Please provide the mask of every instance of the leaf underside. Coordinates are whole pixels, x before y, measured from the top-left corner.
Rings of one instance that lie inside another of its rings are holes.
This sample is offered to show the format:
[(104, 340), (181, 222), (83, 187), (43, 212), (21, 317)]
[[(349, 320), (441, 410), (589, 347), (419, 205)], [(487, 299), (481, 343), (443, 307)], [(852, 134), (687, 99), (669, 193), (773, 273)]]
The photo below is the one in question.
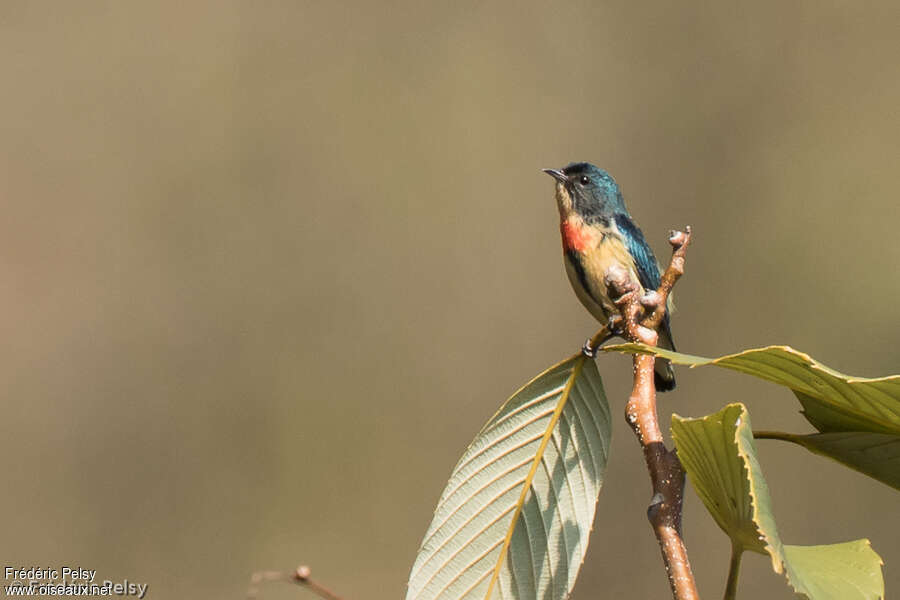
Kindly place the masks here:
[(587, 547), (598, 495), (603, 481), (611, 435), (610, 412), (595, 363), (578, 354), (542, 373), (510, 398), (482, 429), (456, 466), (443, 493), (410, 575), (407, 600), (512, 598), (554, 600), (566, 597), (573, 587)]
[(698, 419), (686, 419), (673, 414), (672, 434), (682, 463), (694, 488), (712, 516), (730, 538), (735, 552), (747, 550), (768, 554), (777, 573), (784, 573), (795, 591), (813, 600), (876, 600), (883, 597), (884, 589), (880, 558), (871, 548), (867, 539), (822, 546), (794, 546), (782, 544), (772, 510), (771, 498), (756, 455), (749, 415), (742, 404), (730, 404), (717, 413)]

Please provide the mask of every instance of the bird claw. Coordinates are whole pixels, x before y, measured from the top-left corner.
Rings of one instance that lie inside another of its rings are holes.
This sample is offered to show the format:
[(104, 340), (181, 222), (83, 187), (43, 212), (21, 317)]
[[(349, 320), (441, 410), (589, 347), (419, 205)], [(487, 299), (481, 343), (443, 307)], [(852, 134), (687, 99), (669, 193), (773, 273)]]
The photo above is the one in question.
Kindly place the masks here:
[(588, 338), (585, 342), (582, 349), (582, 354), (589, 358), (595, 358), (597, 354), (597, 349), (592, 346), (592, 338)]
[(620, 335), (624, 332), (623, 327), (624, 321), (621, 315), (616, 314), (608, 317), (607, 324), (607, 328), (610, 333), (614, 335)]

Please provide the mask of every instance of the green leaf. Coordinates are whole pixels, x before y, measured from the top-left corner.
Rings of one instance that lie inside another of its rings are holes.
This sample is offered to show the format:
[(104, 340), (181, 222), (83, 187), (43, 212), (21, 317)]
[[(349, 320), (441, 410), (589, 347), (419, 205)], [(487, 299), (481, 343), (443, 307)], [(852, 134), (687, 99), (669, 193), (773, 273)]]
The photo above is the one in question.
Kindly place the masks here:
[(712, 516), (732, 541), (733, 552), (738, 556), (745, 550), (768, 554), (776, 573), (785, 573), (794, 590), (812, 600), (876, 600), (883, 597), (883, 582), (880, 559), (866, 540), (823, 546), (787, 546), (782, 543), (775, 523), (770, 495), (757, 459), (748, 412), (742, 404), (730, 404), (717, 413), (698, 419), (686, 419), (673, 414), (672, 433), (680, 459), (694, 488)]
[(802, 435), (765, 431), (755, 433), (756, 439), (775, 439), (791, 442), (802, 446), (814, 453), (830, 458), (899, 490), (900, 490), (900, 435), (852, 431)]
[(512, 396), (481, 430), (456, 466), (443, 493), (410, 575), (407, 600), (445, 599), (564, 599), (573, 587), (587, 548), (598, 495), (603, 481), (611, 435), (610, 412), (595, 363), (578, 354), (544, 372)]
[(746, 351), (713, 359), (684, 354), (638, 344), (623, 344), (603, 348), (607, 351), (652, 354), (670, 359), (674, 363), (692, 367), (714, 365), (753, 375), (788, 387), (793, 390), (802, 406), (804, 416), (822, 435), (803, 436), (788, 434), (765, 436), (794, 442), (815, 453), (832, 459), (895, 488), (900, 490), (900, 376), (869, 379), (842, 374), (787, 346), (774, 346)]
[(788, 576), (794, 589), (810, 598), (832, 600), (847, 600), (855, 598), (882, 598), (884, 594), (884, 584), (880, 566), (884, 563), (871, 547), (868, 540), (857, 540), (849, 542), (829, 545), (809, 546), (784, 545), (788, 568)]
[(651, 354), (667, 358), (674, 363), (694, 367), (708, 365), (714, 365), (746, 373), (788, 387), (794, 391), (804, 408), (804, 415), (820, 432), (843, 431), (864, 431), (900, 434), (900, 375), (872, 379), (849, 376), (838, 372), (787, 346), (770, 346), (712, 359), (679, 353), (640, 344), (623, 344), (604, 347), (605, 351)]
[(775, 572), (781, 572), (783, 551), (770, 508), (771, 504), (768, 489), (753, 451), (748, 452), (748, 446), (752, 449), (752, 435), (744, 406), (732, 403), (719, 412), (699, 419), (686, 419), (673, 414), (671, 428), (678, 455), (698, 495), (720, 527), (726, 532), (738, 548), (771, 555)]
[(793, 390), (803, 408), (802, 414), (819, 432), (836, 432), (867, 431), (881, 433), (895, 434), (900, 433), (900, 426), (892, 416), (892, 412), (888, 411), (879, 412), (878, 405), (863, 405), (856, 409), (851, 408), (841, 402), (827, 402), (799, 391)]

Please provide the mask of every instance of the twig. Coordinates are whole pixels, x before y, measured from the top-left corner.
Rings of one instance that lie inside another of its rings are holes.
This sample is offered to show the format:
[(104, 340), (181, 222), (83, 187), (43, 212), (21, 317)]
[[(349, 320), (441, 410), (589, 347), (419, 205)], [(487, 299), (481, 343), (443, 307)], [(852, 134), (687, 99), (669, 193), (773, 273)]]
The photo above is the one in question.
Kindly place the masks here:
[(251, 577), (251, 585), (247, 593), (248, 600), (255, 600), (258, 596), (258, 587), (260, 583), (278, 581), (293, 583), (305, 587), (317, 595), (325, 600), (343, 600), (342, 598), (324, 586), (313, 580), (310, 577), (311, 572), (309, 566), (301, 565), (293, 573), (278, 571), (262, 571), (254, 573)]
[[(634, 385), (626, 407), (626, 418), (641, 445), (653, 488), (653, 494), (648, 511), (648, 518), (659, 542), (673, 595), (676, 600), (700, 600), (681, 533), (681, 522), (685, 473), (674, 450), (668, 450), (665, 446), (658, 420), (654, 379), (654, 356), (635, 354), (633, 358), (634, 370)], [(684, 271), (684, 257), (692, 233), (687, 226), (684, 232), (671, 232), (669, 241), (673, 248), (673, 255), (669, 265), (662, 277), (659, 289), (640, 297), (640, 286), (622, 269), (612, 268), (606, 275), (607, 283), (623, 318), (623, 337), (632, 342), (656, 345), (658, 338), (657, 330), (665, 314), (668, 295)]]

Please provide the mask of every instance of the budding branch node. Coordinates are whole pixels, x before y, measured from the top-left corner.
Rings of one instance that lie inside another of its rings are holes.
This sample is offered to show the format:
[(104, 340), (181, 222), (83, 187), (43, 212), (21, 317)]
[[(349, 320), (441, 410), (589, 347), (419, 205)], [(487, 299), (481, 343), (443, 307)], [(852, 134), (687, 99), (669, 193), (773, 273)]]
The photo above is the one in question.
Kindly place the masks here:
[(251, 577), (251, 585), (247, 593), (247, 600), (255, 600), (258, 596), (258, 587), (260, 583), (278, 581), (292, 583), (299, 585), (308, 589), (325, 600), (343, 600), (342, 598), (321, 584), (311, 579), (311, 568), (305, 565), (300, 565), (293, 572), (271, 571), (261, 571), (254, 573)]

